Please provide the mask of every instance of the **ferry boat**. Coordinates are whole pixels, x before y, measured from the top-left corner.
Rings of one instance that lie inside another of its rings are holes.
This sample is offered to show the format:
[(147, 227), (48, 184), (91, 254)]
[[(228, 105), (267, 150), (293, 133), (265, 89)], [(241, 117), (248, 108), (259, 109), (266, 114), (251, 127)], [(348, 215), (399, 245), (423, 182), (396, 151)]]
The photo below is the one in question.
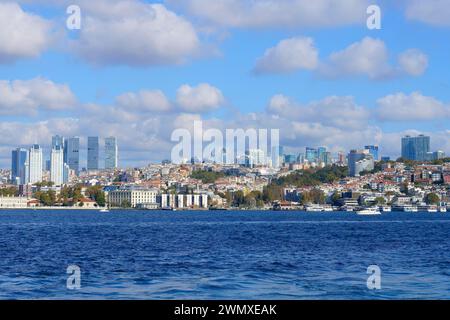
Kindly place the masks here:
[(381, 215), (381, 212), (377, 209), (379, 208), (367, 208), (357, 211), (357, 214), (360, 215)]
[(320, 212), (324, 211), (324, 208), (322, 206), (318, 205), (309, 205), (311, 206), (306, 206), (305, 210), (308, 212)]
[(404, 206), (403, 209), (404, 212), (418, 212), (418, 208), (414, 206)]
[(427, 212), (430, 213), (436, 213), (438, 212), (438, 208), (435, 206), (430, 206), (427, 208)]

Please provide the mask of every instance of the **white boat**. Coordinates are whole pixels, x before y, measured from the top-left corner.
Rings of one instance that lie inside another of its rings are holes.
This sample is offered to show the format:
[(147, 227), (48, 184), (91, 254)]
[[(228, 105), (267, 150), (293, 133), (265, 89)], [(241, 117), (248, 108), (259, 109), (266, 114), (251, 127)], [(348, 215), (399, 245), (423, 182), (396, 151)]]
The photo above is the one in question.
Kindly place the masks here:
[(101, 208), (100, 213), (108, 213), (111, 211), (109, 209), (105, 208), (103, 209), (102, 210)]
[(389, 206), (383, 206), (382, 208), (381, 206), (381, 211), (384, 212), (391, 212), (392, 210), (393, 209)]
[(305, 210), (308, 212), (320, 212), (324, 211), (324, 208), (322, 206), (316, 205), (312, 205), (310, 206), (306, 206)]
[(447, 208), (445, 207), (440, 207), (439, 212), (442, 213), (446, 213), (447, 212)]
[(405, 206), (404, 208), (403, 206), (403, 211), (406, 212), (418, 212), (418, 208), (414, 206)]
[(377, 209), (379, 208), (365, 208), (365, 209), (357, 211), (357, 214), (360, 215), (381, 215), (381, 212)]
[(438, 212), (438, 208), (433, 206), (432, 207), (428, 207), (427, 210), (428, 213), (436, 213)]

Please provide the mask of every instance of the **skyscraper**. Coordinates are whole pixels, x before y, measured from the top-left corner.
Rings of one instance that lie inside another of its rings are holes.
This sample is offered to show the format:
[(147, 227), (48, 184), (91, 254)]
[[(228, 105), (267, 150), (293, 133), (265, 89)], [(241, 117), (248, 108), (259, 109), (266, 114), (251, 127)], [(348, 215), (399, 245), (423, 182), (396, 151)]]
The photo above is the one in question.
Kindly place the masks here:
[(12, 182), (17, 185), (28, 184), (28, 150), (20, 148), (16, 148), (18, 149), (12, 151), (12, 155), (11, 174)]
[(90, 170), (98, 170), (99, 168), (99, 138), (97, 137), (88, 137), (88, 144), (87, 165), (87, 169)]
[(76, 173), (78, 176), (79, 171), (80, 155), (79, 156), (80, 141), (79, 137), (73, 137), (68, 139), (67, 139), (64, 144), (64, 162), (68, 165), (70, 169), (75, 171), (75, 175)]
[(64, 181), (64, 151), (61, 147), (56, 147), (51, 150), (51, 163), (50, 180), (56, 185), (63, 185)]
[(373, 157), (368, 150), (351, 150), (348, 155), (348, 159), (349, 175), (353, 177), (359, 176), (361, 172), (366, 171), (370, 171), (374, 169), (374, 161)]
[(42, 150), (39, 145), (36, 144), (31, 147), (29, 151), (28, 167), (29, 171), (29, 183), (34, 184), (40, 182), (42, 182), (43, 174), (43, 154)]
[(426, 161), (427, 157), (427, 153), (430, 152), (430, 136), (419, 135), (418, 137), (414, 137), (408, 136), (402, 138), (402, 158), (409, 160), (420, 161)]
[(313, 163), (317, 162), (317, 150), (315, 148), (311, 148), (307, 147), (306, 150), (306, 161), (307, 159), (309, 163)]
[(62, 149), (64, 148), (64, 138), (62, 136), (56, 135), (52, 137), (52, 149), (58, 147)]
[(365, 146), (365, 150), (368, 150), (369, 152), (373, 157), (375, 161), (378, 161), (379, 159), (379, 147), (376, 145), (367, 145), (369, 146)]
[(118, 167), (118, 152), (117, 139), (114, 137), (109, 137), (105, 139), (105, 169), (114, 169)]
[(327, 162), (325, 160), (327, 149), (326, 147), (320, 147), (318, 148), (317, 149), (317, 158), (318, 162), (323, 163)]

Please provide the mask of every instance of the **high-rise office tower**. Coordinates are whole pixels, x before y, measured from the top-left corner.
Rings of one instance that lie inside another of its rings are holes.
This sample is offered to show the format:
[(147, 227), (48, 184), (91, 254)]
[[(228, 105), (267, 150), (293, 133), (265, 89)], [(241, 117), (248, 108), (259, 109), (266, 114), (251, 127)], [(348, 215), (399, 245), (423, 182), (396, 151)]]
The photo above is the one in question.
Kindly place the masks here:
[(118, 152), (117, 139), (114, 137), (109, 137), (105, 139), (105, 169), (114, 169), (118, 167)]
[(28, 167), (29, 171), (29, 183), (34, 184), (40, 182), (42, 182), (43, 174), (43, 154), (42, 150), (40, 146), (36, 144), (31, 147), (29, 151)]
[(88, 137), (88, 143), (87, 164), (87, 169), (90, 170), (98, 170), (99, 168), (99, 138), (97, 137)]
[(379, 146), (375, 145), (367, 145), (369, 146), (365, 146), (365, 150), (368, 150), (369, 152), (373, 157), (375, 161), (378, 161), (379, 159)]
[(55, 148), (59, 148), (63, 149), (64, 147), (64, 138), (62, 136), (56, 135), (52, 137), (52, 149)]
[(75, 171), (75, 175), (76, 173), (78, 176), (79, 170), (80, 156), (79, 152), (80, 146), (80, 141), (79, 137), (73, 137), (66, 140), (65, 139), (64, 148), (64, 162), (68, 165), (70, 169)]
[(420, 161), (427, 161), (427, 155), (430, 151), (430, 136), (419, 135), (418, 137), (414, 137), (408, 136), (402, 138), (402, 158), (409, 160)]
[(317, 159), (319, 163), (324, 163), (326, 162), (325, 155), (327, 151), (327, 148), (325, 147), (321, 147), (317, 148)]
[(16, 148), (18, 149), (12, 151), (11, 164), (11, 176), (13, 184), (22, 185), (28, 183), (28, 150), (20, 148)]
[(63, 185), (64, 183), (64, 151), (61, 147), (56, 147), (51, 150), (51, 161), (50, 180), (56, 185)]
[(311, 148), (307, 147), (306, 150), (306, 161), (307, 159), (309, 163), (313, 163), (317, 162), (317, 150), (315, 148)]

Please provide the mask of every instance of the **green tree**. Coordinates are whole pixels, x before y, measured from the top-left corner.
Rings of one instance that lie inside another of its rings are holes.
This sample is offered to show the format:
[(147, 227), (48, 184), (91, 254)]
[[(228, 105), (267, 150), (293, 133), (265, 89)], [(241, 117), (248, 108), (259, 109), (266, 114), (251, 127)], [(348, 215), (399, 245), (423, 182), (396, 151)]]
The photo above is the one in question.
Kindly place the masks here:
[(434, 193), (430, 193), (426, 195), (425, 200), (427, 204), (432, 205), (437, 205), (440, 201), (440, 199), (438, 195)]

